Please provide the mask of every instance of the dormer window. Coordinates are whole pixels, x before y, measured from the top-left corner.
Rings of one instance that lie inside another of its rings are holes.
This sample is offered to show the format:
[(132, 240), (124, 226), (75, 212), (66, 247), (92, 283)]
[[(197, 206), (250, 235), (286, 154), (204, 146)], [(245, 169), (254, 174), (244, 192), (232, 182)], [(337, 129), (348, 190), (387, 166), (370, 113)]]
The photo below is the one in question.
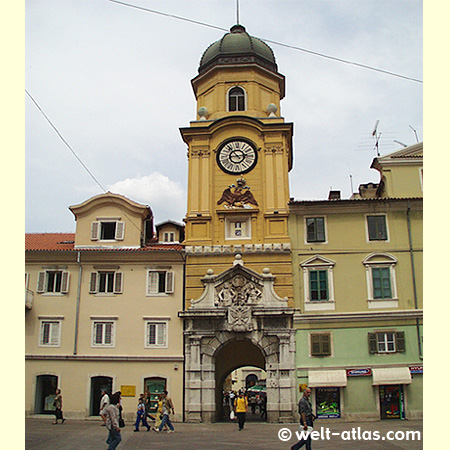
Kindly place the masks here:
[(117, 220), (109, 219), (111, 220), (101, 220), (92, 222), (91, 231), (91, 240), (110, 241), (124, 240), (124, 231), (125, 223)]
[(228, 111), (230, 112), (241, 111), (245, 111), (245, 94), (244, 90), (240, 87), (235, 87), (231, 89), (230, 89), (228, 93)]

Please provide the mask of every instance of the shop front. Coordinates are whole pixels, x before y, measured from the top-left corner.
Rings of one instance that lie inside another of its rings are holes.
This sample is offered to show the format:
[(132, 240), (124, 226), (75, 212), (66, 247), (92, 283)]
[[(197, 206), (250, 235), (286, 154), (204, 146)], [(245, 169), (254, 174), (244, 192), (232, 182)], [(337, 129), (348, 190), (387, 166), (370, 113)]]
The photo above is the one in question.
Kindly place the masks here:
[(406, 419), (406, 403), (405, 399), (404, 386), (410, 384), (412, 380), (410, 371), (408, 367), (395, 367), (393, 368), (381, 368), (373, 369), (373, 381), (372, 385), (378, 387), (378, 391), (379, 411), (381, 420)]

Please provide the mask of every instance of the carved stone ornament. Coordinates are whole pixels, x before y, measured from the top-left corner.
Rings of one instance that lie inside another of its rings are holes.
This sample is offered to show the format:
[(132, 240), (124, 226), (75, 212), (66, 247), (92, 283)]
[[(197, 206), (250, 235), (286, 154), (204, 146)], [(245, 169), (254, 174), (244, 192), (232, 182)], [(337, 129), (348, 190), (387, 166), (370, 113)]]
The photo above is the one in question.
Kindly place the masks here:
[(253, 195), (250, 191), (250, 187), (246, 185), (246, 180), (242, 177), (238, 178), (236, 183), (229, 186), (224, 190), (221, 197), (217, 203), (219, 205), (224, 203), (224, 207), (229, 209), (244, 208), (248, 209), (253, 207), (250, 205), (259, 206)]

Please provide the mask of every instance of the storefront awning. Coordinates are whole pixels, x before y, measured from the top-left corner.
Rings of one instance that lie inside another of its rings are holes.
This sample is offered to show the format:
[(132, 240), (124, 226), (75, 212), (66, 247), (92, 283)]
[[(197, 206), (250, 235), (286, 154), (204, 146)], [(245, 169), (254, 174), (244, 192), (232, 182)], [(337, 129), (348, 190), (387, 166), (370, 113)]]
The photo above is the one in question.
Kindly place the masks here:
[(308, 371), (308, 387), (343, 387), (347, 386), (347, 376), (345, 370), (325, 370), (317, 371), (319, 370)]
[(373, 381), (372, 385), (383, 385), (406, 384), (411, 384), (412, 380), (410, 371), (408, 367), (397, 367), (393, 368), (372, 368)]

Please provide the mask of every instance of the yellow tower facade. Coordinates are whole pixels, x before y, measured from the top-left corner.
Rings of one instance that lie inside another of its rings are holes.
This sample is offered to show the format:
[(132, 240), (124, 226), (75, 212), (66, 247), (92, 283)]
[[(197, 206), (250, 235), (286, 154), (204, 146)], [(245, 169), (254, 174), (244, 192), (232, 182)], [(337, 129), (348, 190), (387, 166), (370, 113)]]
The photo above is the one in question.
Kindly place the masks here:
[(209, 268), (218, 274), (229, 268), (236, 254), (241, 254), (246, 266), (259, 273), (268, 267), (275, 277), (275, 289), (280, 296), (287, 297), (292, 306), (292, 272), (289, 235), (287, 226), (289, 194), (288, 174), (292, 166), (292, 146), (293, 124), (287, 123), (280, 115), (280, 102), (284, 95), (285, 83), (284, 76), (279, 73), (272, 50), (262, 41), (249, 35), (241, 25), (235, 25), (224, 37), (207, 48), (202, 57), (198, 75), (191, 81), (197, 102), (197, 117), (189, 126), (180, 130), (184, 141), (188, 146), (189, 171), (188, 178), (188, 206), (186, 218), (186, 297), (188, 301), (199, 297), (203, 290), (202, 278)]

